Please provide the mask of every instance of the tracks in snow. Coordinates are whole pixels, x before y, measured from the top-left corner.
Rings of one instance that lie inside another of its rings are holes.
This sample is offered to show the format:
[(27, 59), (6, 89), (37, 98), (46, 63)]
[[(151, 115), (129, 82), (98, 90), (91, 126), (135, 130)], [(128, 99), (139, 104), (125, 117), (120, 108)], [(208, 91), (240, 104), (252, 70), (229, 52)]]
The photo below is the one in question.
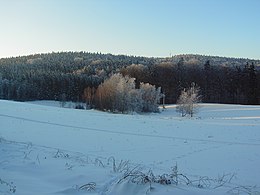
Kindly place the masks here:
[(225, 144), (240, 145), (255, 146), (259, 147), (260, 145), (260, 143), (255, 143), (239, 142), (225, 141), (213, 140), (201, 139), (185, 137), (172, 136), (164, 135), (155, 135), (149, 134), (137, 133), (121, 131), (116, 131), (112, 130), (95, 128), (87, 127), (82, 127), (73, 125), (69, 125), (51, 122), (38, 120), (25, 118), (23, 117), (8, 115), (4, 114), (0, 114), (0, 117), (12, 118), (13, 119), (25, 121), (29, 122), (42, 124), (56, 126), (67, 128), (71, 128), (76, 129), (86, 130), (94, 132), (104, 133), (113, 134), (117, 134), (131, 136), (147, 137), (152, 138), (166, 139), (169, 140), (169, 139), (174, 140), (195, 141), (193, 142), (205, 142), (212, 143)]

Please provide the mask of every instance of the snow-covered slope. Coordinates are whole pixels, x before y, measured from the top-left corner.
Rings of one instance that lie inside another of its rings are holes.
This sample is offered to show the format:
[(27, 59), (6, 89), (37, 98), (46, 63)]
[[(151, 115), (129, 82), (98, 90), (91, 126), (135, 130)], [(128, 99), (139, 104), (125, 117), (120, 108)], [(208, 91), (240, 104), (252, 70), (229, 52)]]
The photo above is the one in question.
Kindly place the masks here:
[[(22, 194), (26, 195), (35, 194), (140, 194), (222, 194), (226, 193), (253, 194), (260, 194), (260, 106), (225, 105), (217, 104), (202, 104), (200, 111), (195, 118), (181, 118), (175, 111), (175, 106), (168, 106), (161, 114), (126, 115), (106, 113), (93, 110), (79, 110), (53, 107), (28, 103), (22, 103), (0, 100), (0, 194)], [(164, 177), (172, 183), (168, 185), (162, 185), (158, 183)]]

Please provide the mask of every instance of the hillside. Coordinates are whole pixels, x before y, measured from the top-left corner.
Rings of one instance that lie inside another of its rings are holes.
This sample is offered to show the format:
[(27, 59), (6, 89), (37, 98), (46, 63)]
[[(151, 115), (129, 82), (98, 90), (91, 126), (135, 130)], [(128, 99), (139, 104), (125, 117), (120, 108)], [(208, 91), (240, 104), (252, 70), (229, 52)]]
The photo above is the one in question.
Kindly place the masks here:
[(178, 63), (177, 62), (182, 58), (184, 59), (184, 62), (188, 63), (186, 64), (193, 63), (197, 63), (203, 65), (204, 65), (206, 61), (210, 61), (210, 64), (214, 66), (220, 66), (235, 67), (239, 67), (243, 68), (244, 65), (249, 62), (250, 63), (254, 62), (257, 69), (259, 70), (260, 66), (260, 60), (249, 59), (241, 58), (224, 57), (216, 56), (197, 55), (193, 54), (184, 54), (182, 55), (176, 55), (172, 57), (174, 62)]
[(260, 60), (244, 58), (238, 58), (215, 56), (210, 56), (194, 54), (186, 54), (174, 55), (170, 57), (164, 57), (166, 58), (158, 57), (131, 56), (123, 55), (118, 55), (97, 53), (83, 52), (51, 52), (53, 53), (31, 54), (33, 55), (4, 58), (0, 59), (0, 65), (7, 64), (15, 64), (19, 65), (24, 64), (36, 64), (38, 65), (43, 64), (47, 65), (48, 64), (64, 64), (66, 65), (81, 62), (82, 65), (88, 65), (89, 62), (92, 62), (97, 60), (120, 61), (126, 65), (129, 64), (142, 64), (146, 65), (154, 63), (157, 63), (161, 61), (172, 61), (176, 63), (183, 57), (185, 63), (195, 62), (199, 64), (205, 64), (206, 61), (211, 61), (212, 65), (217, 66), (244, 66), (248, 62), (253, 62), (256, 64), (256, 68), (260, 66)]
[[(169, 106), (160, 114), (132, 115), (111, 114), (93, 110), (86, 111), (47, 106), (28, 103), (22, 103), (0, 100), (0, 160), (0, 194), (64, 194), (73, 195), (90, 193), (91, 194), (133, 194), (140, 195), (145, 193), (162, 195), (175, 194), (183, 195), (194, 194), (260, 194), (260, 174), (259, 169), (260, 159), (259, 152), (260, 142), (259, 138), (260, 110), (259, 106), (247, 106), (212, 104), (203, 104), (197, 116), (193, 119), (180, 117), (176, 114), (174, 106)], [(155, 181), (163, 177), (169, 179), (168, 183), (160, 184)], [(143, 180), (143, 174), (147, 175), (147, 180)], [(47, 101), (40, 104), (49, 104)]]
[(114, 73), (121, 73), (136, 78), (137, 87), (142, 82), (151, 84), (161, 88), (165, 96), (166, 103), (175, 103), (182, 89), (189, 87), (193, 81), (200, 87), (203, 98), (203, 102), (218, 103), (251, 104), (260, 104), (260, 61), (256, 60), (196, 55), (181, 55), (165, 58), (153, 58), (95, 53), (81, 52), (58, 52), (60, 53), (39, 54), (17, 57), (0, 59), (0, 98), (4, 99), (24, 101), (31, 100), (60, 100), (77, 101), (84, 102), (84, 89), (89, 88), (96, 89), (106, 79)]

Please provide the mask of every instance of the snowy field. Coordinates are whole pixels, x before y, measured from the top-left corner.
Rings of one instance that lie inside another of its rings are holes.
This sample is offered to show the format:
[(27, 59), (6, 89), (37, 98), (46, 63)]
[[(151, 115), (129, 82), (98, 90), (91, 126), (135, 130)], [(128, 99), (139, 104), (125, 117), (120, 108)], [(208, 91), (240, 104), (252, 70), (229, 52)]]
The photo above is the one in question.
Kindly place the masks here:
[(219, 104), (202, 104), (199, 113), (193, 118), (181, 118), (175, 111), (175, 106), (169, 106), (159, 114), (142, 114), (124, 115), (107, 113), (94, 110), (79, 110), (59, 107), (59, 102), (38, 102), (22, 103), (0, 100), (0, 194), (38, 195), (45, 194), (63, 194), (67, 195), (90, 194), (130, 195), (153, 194), (159, 195), (176, 194), (180, 195), (209, 194), (260, 194), (260, 106), (225, 105)]

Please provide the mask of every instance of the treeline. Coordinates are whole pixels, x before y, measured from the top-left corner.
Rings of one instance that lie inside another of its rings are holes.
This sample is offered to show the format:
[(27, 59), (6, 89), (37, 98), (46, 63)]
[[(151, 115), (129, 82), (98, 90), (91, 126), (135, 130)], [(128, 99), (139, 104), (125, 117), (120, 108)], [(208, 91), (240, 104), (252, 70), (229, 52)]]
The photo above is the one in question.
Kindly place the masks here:
[(169, 62), (160, 63), (149, 67), (141, 65), (131, 65), (121, 70), (124, 75), (129, 75), (132, 77), (136, 78), (137, 82), (146, 82), (161, 87), (162, 91), (165, 95), (165, 103), (176, 103), (182, 89), (187, 88), (194, 82), (201, 88), (202, 102), (221, 103), (250, 104), (260, 104), (260, 73), (256, 70), (254, 62), (248, 63), (243, 67), (211, 66), (210, 61), (206, 61), (201, 67), (200, 64), (187, 65), (182, 59), (177, 64)]
[(23, 101), (32, 100), (63, 100), (80, 101), (85, 102), (84, 89), (90, 88), (94, 94), (101, 83), (115, 73), (119, 73), (135, 78), (136, 89), (140, 88), (141, 83), (148, 83), (160, 87), (165, 96), (165, 103), (176, 103), (177, 100), (183, 88), (187, 88), (193, 82), (200, 86), (201, 92), (203, 102), (222, 103), (260, 104), (260, 82), (259, 61), (244, 59), (214, 57), (194, 55), (184, 55), (167, 58), (150, 58), (130, 56), (81, 52), (59, 52), (61, 53), (40, 54), (11, 58), (0, 59), (0, 99), (6, 99)]

